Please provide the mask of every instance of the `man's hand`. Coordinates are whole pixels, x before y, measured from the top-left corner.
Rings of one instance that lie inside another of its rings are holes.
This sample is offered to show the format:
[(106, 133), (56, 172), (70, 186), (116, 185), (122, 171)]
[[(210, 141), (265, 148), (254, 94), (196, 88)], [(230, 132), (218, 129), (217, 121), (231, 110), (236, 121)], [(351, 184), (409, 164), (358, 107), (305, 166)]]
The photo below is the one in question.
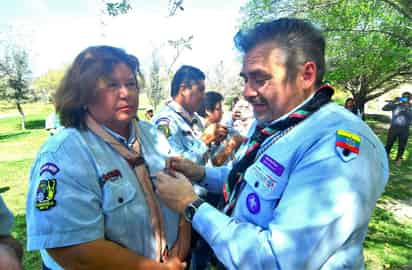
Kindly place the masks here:
[(218, 124), (217, 123), (216, 136), (215, 142), (218, 143), (222, 142), (227, 137), (228, 133), (228, 128), (222, 125)]
[(165, 263), (167, 267), (167, 269), (172, 270), (182, 270), (186, 268), (186, 264), (185, 262), (181, 262), (178, 257), (173, 257), (171, 258), (166, 260)]
[(169, 170), (177, 171), (182, 173), (192, 181), (202, 181), (205, 175), (205, 168), (187, 159), (179, 157), (172, 157), (167, 160), (166, 161), (166, 169)]
[(208, 145), (213, 142), (220, 142), (226, 138), (228, 132), (227, 128), (219, 124), (218, 124), (215, 123), (208, 126), (203, 133), (201, 137), (202, 141), (207, 145)]
[(194, 191), (192, 185), (188, 179), (182, 174), (176, 171), (166, 170), (166, 171), (157, 172), (156, 191), (163, 200), (164, 200), (168, 207), (182, 214), (187, 205), (192, 202), (199, 198)]

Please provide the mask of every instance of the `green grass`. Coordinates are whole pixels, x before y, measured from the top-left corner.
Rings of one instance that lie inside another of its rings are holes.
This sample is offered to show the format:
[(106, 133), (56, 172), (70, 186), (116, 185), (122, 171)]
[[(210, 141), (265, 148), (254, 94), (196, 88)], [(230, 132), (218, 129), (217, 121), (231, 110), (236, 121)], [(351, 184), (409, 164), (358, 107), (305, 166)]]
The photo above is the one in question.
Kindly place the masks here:
[[(393, 213), (388, 206), (394, 203), (403, 203), (410, 206), (412, 202), (412, 148), (412, 139), (408, 146), (402, 166), (396, 167), (391, 160), (391, 176), (385, 191), (374, 212), (370, 223), (368, 235), (365, 242), (365, 257), (367, 269), (371, 270), (388, 269), (412, 269), (412, 221), (400, 218)], [(48, 135), (44, 129), (44, 119), (52, 110), (52, 105), (32, 104), (24, 105), (27, 118), (27, 130), (23, 131), (19, 130), (20, 120), (19, 116), (4, 118), (0, 118), (0, 187), (9, 186), (10, 190), (2, 194), (9, 207), (17, 217), (12, 233), (24, 246), (26, 242), (25, 201), (30, 167), (40, 146), (46, 139)], [(41, 269), (41, 264), (39, 252), (26, 252), (24, 258), (24, 269)], [(380, 117), (374, 117), (368, 121), (384, 143), (386, 139), (386, 131), (387, 127), (382, 124), (387, 121)], [(15, 107), (0, 101), (0, 116), (16, 114)], [(396, 144), (390, 158), (394, 159)]]

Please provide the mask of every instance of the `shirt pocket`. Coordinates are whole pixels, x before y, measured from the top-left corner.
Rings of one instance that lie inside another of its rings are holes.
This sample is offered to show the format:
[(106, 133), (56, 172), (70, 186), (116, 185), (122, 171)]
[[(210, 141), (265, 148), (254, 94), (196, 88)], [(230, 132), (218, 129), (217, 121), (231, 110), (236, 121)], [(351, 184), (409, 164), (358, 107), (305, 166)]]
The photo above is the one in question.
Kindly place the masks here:
[(262, 227), (263, 228), (267, 228), (269, 223), (273, 220), (275, 211), (283, 192), (287, 180), (285, 176), (280, 177), (269, 171), (264, 169), (261, 165), (255, 163), (246, 171), (244, 176), (245, 186), (241, 193), (240, 197), (237, 204), (240, 204), (240, 208), (243, 216), (249, 221)]
[(134, 200), (136, 196), (136, 189), (130, 182), (123, 178), (113, 181), (108, 181), (104, 184), (103, 189), (103, 211), (105, 218), (105, 233), (108, 238), (112, 240), (121, 242), (122, 236), (127, 235), (128, 231), (127, 224), (131, 224), (128, 221)]

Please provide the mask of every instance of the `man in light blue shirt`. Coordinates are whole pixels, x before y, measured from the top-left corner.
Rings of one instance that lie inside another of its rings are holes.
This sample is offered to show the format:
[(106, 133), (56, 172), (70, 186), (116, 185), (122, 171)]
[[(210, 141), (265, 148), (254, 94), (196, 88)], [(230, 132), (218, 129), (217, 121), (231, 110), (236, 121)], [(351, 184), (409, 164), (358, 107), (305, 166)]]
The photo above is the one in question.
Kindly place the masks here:
[[(283, 18), (274, 21), (258, 24), (247, 32), (239, 32), (235, 37), (236, 46), (244, 53), (241, 75), (245, 82), (243, 95), (252, 105), (256, 120), (249, 133), (249, 140), (238, 153), (239, 157), (231, 167), (203, 167), (184, 159), (174, 158), (168, 161), (169, 170), (158, 174), (157, 191), (170, 207), (183, 214), (193, 227), (210, 245), (219, 261), (228, 269), (364, 269), (363, 245), (372, 211), (388, 180), (388, 164), (384, 148), (372, 130), (356, 116), (330, 101), (333, 91), (330, 86), (321, 84), (325, 70), (324, 57), (325, 41), (321, 33), (306, 20)], [(177, 171), (181, 171), (189, 178), (206, 187), (210, 191), (223, 193), (226, 202), (221, 212), (196, 196), (187, 178)]]
[[(212, 143), (221, 141), (227, 136), (227, 129), (217, 124), (210, 125), (205, 131), (202, 118), (197, 113), (203, 99), (205, 90), (205, 74), (199, 69), (195, 67), (184, 65), (177, 70), (172, 80), (171, 87), (171, 95), (172, 99), (167, 102), (163, 109), (154, 116), (152, 121), (167, 138), (171, 147), (177, 154), (204, 166), (210, 158), (210, 152)], [(200, 250), (194, 252), (191, 269), (204, 269), (198, 264), (205, 262), (204, 254), (208, 251), (202, 247), (206, 245), (198, 244)], [(195, 185), (196, 194), (205, 197), (210, 201), (218, 201), (219, 197), (213, 197), (207, 194), (207, 190), (198, 185)]]
[(172, 148), (177, 154), (202, 165), (206, 164), (209, 158), (209, 145), (216, 140), (223, 140), (227, 133), (225, 129), (216, 125), (211, 126), (205, 131), (201, 117), (196, 113), (204, 97), (205, 85), (205, 75), (201, 70), (195, 67), (183, 65), (174, 75), (171, 85), (171, 95), (172, 99), (167, 102), (163, 109), (154, 116), (152, 121), (163, 133), (167, 138)]

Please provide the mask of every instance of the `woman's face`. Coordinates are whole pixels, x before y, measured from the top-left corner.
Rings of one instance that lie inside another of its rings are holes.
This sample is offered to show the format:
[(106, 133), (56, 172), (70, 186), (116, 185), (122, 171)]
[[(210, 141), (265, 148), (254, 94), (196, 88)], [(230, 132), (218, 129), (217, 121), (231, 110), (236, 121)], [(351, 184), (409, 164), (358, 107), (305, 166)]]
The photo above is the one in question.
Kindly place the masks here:
[(218, 123), (221, 121), (223, 114), (222, 106), (222, 102), (218, 102), (217, 104), (216, 102), (215, 109), (212, 111), (207, 111), (208, 121), (211, 123)]
[(138, 104), (138, 95), (139, 91), (136, 78), (131, 69), (125, 63), (118, 63), (113, 67), (113, 71), (110, 76), (99, 79), (97, 85), (97, 94), (93, 102), (87, 106), (90, 113), (98, 123), (102, 124), (123, 136), (128, 136), (128, 128), (130, 122), (136, 115)]

